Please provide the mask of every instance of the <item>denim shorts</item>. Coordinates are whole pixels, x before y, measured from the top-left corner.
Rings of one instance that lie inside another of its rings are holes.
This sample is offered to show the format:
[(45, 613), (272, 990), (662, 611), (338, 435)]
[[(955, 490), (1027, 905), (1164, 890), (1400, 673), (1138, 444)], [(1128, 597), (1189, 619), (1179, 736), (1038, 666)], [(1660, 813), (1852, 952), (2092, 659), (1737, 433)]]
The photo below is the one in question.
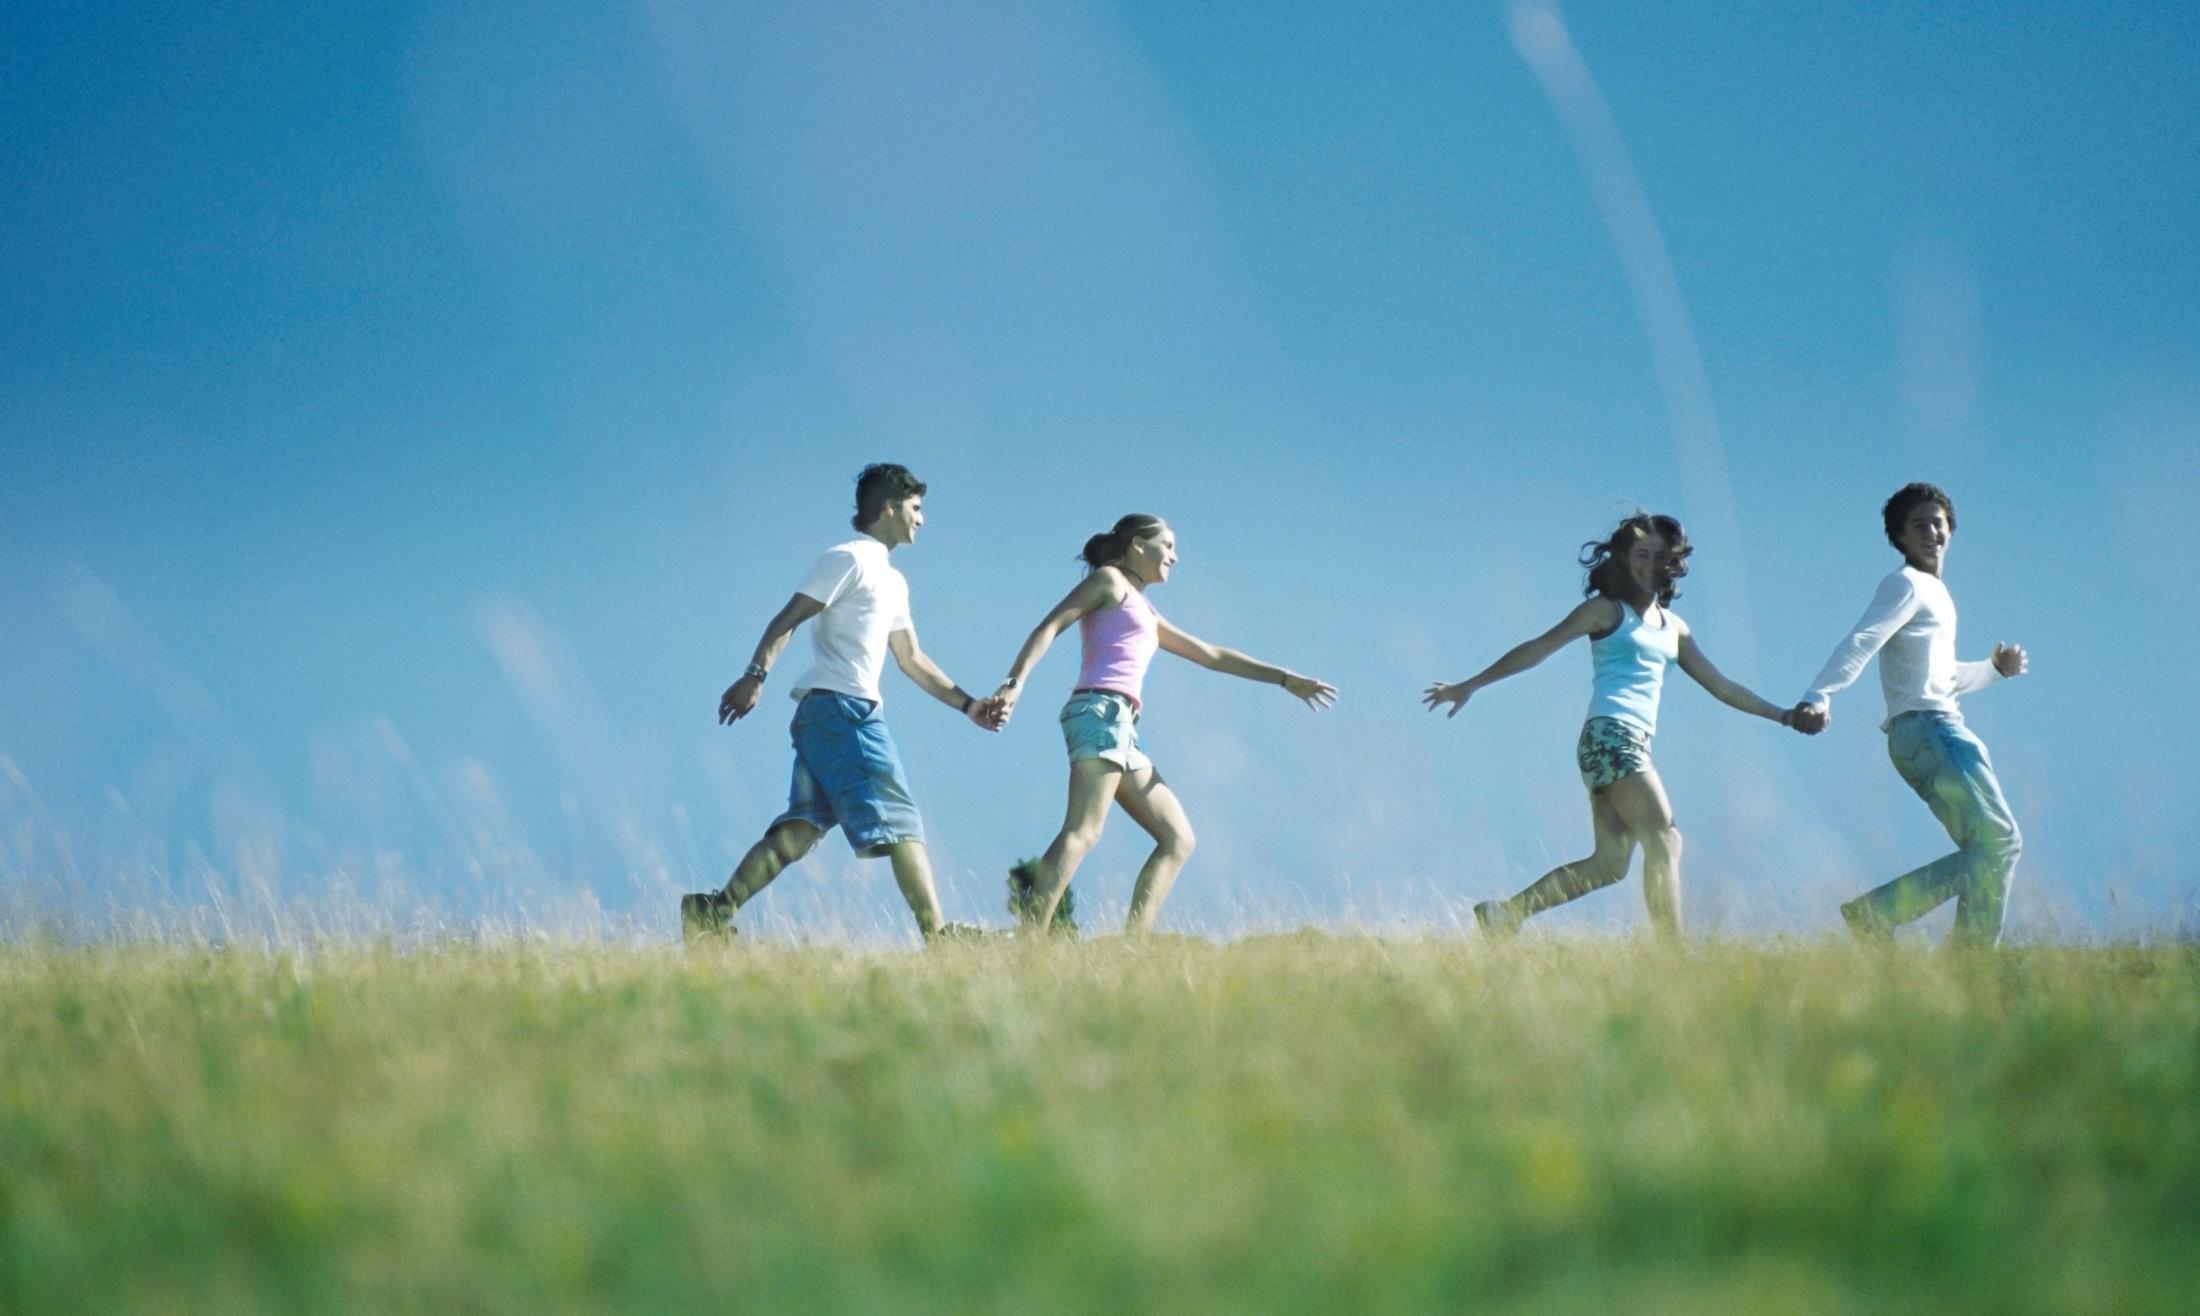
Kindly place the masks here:
[(1132, 772), (1152, 767), (1152, 761), (1139, 746), (1137, 732), (1140, 711), (1127, 695), (1104, 692), (1081, 691), (1074, 693), (1062, 708), (1059, 719), (1070, 762), (1097, 758)]
[(1651, 768), (1651, 734), (1630, 723), (1612, 717), (1594, 717), (1585, 722), (1577, 746), (1577, 764), (1586, 787), (1592, 791), (1609, 786), (1621, 779)]
[(898, 751), (878, 711), (878, 703), (837, 692), (811, 691), (799, 702), (790, 730), (795, 749), (788, 808), (772, 825), (799, 820), (825, 831), (839, 825), (859, 856), (875, 857), (897, 842), (923, 840), (922, 827)]

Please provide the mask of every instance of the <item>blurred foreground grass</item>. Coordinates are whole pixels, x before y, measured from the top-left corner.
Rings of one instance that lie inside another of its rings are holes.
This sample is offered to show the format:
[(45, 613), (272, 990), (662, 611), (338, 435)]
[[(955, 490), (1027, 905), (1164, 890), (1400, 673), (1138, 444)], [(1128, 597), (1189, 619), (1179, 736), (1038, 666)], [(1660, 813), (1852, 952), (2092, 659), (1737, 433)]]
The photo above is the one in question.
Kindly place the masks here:
[(145, 946), (84, 950), (0, 947), (0, 1307), (9, 1310), (666, 1310), (703, 1304), (781, 1310), (1572, 1310), (2186, 1310), (2200, 1291), (2200, 948), (2021, 950), (1980, 958), (1814, 946), (1763, 947), (1387, 941), (1307, 935), (1217, 945), (1170, 939), (951, 948), (925, 955), (739, 947), (721, 951), (527, 945), (275, 955)]

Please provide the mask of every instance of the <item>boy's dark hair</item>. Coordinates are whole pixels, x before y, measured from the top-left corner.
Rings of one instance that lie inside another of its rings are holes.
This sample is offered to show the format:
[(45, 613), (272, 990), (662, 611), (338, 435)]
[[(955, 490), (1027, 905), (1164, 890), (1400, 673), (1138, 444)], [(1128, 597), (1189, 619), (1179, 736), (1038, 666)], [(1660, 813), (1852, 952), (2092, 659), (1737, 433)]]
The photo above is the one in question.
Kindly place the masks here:
[(1688, 573), (1687, 559), (1694, 551), (1680, 522), (1671, 516), (1639, 512), (1621, 521), (1604, 541), (1584, 543), (1578, 562), (1586, 571), (1583, 596), (1600, 595), (1617, 600), (1628, 600), (1635, 590), (1627, 568), (1628, 555), (1638, 541), (1653, 534), (1663, 538), (1668, 545), (1667, 566), (1663, 585), (1656, 595), (1659, 605), (1670, 605), (1678, 595), (1677, 582)]
[(865, 467), (856, 479), (856, 511), (852, 519), (853, 526), (860, 531), (877, 521), (889, 503), (927, 493), (927, 486), (902, 465), (891, 463), (875, 463)]
[(1883, 524), (1887, 539), (1899, 552), (1904, 549), (1898, 537), (1911, 512), (1921, 503), (1930, 502), (1938, 503), (1944, 509), (1951, 532), (1956, 528), (1956, 512), (1950, 496), (1936, 485), (1923, 482), (1912, 482), (1893, 494), (1882, 507)]

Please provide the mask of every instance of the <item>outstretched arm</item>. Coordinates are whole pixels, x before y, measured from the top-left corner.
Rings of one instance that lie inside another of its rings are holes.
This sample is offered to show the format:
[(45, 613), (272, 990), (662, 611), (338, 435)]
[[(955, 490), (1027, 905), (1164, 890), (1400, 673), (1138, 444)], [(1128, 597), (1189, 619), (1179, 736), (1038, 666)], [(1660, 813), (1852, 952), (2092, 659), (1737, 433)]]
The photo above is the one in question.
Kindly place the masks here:
[(1784, 726), (1793, 726), (1793, 710), (1779, 708), (1721, 672), (1703, 652), (1694, 639), (1692, 631), (1684, 627), (1680, 639), (1678, 662), (1683, 671), (1721, 702), (1746, 713), (1777, 722)]
[(1024, 681), (1060, 633), (1089, 613), (1119, 603), (1130, 586), (1115, 567), (1103, 567), (1091, 573), (1065, 596), (1030, 634), (1018, 652), (1004, 681), (987, 702), (994, 707), (1001, 722), (1005, 723), (1022, 692)]
[(755, 650), (747, 671), (723, 693), (719, 710), (719, 722), (730, 724), (753, 710), (758, 701), (765, 677), (781, 655), (788, 640), (799, 626), (822, 611), (825, 604), (800, 592), (794, 594), (768, 624)]
[(1604, 632), (1619, 624), (1619, 605), (1601, 596), (1585, 600), (1548, 631), (1512, 648), (1478, 674), (1456, 683), (1433, 683), (1424, 694), (1423, 702), (1431, 712), (1448, 703), (1452, 705), (1447, 717), (1455, 717), (1474, 694), (1496, 682), (1534, 667), (1575, 639)]
[(1279, 685), (1314, 709), (1325, 709), (1335, 702), (1338, 691), (1326, 682), (1266, 663), (1234, 650), (1210, 644), (1180, 630), (1164, 619), (1160, 619), (1158, 639), (1162, 649), (1211, 670), (1267, 684)]
[(913, 626), (906, 626), (889, 634), (889, 648), (902, 672), (922, 690), (961, 713), (983, 729), (999, 730), (999, 718), (990, 700), (981, 700), (960, 688), (921, 649)]
[(1834, 695), (1855, 681), (1874, 655), (1911, 619), (1918, 605), (1915, 588), (1899, 570), (1886, 577), (1857, 623), (1835, 648), (1800, 704), (1826, 706)]

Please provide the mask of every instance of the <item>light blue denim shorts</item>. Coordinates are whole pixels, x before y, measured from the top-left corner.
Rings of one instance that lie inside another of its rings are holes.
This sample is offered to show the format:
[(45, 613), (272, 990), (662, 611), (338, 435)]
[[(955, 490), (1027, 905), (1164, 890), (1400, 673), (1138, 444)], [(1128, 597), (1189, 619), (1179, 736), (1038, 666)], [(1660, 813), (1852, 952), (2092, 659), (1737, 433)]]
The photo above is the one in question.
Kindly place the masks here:
[(1152, 761), (1139, 746), (1137, 731), (1140, 711), (1127, 695), (1098, 691), (1075, 691), (1062, 708), (1059, 718), (1070, 762), (1098, 758), (1130, 772), (1152, 767)]
[(790, 729), (795, 753), (788, 808), (772, 825), (799, 819), (825, 832), (838, 824), (859, 856), (874, 857), (900, 841), (923, 841), (922, 827), (897, 749), (873, 701), (821, 689), (807, 694), (799, 703)]

